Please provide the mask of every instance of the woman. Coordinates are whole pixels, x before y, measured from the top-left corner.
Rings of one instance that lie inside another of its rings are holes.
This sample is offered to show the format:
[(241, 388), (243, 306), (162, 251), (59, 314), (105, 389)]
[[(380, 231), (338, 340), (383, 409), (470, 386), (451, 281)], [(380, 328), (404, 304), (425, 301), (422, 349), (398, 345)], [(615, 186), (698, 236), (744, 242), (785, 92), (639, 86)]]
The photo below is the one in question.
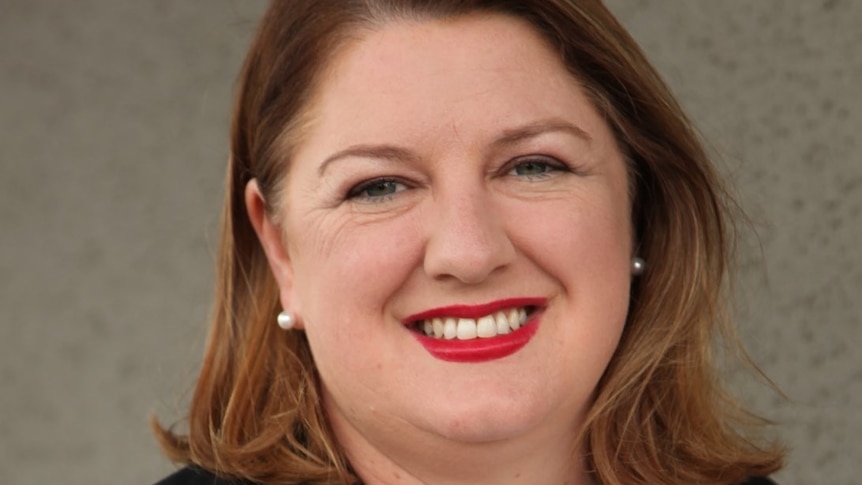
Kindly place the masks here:
[(633, 41), (599, 1), (275, 1), (269, 7), (242, 72), (234, 118), (219, 274), (218, 304), (190, 413), (188, 435), (158, 430), (164, 448), (173, 460), (192, 465), (163, 483), (214, 483), (214, 476), (263, 484), (316, 483), (738, 484), (780, 468), (781, 450), (755, 444), (738, 431), (748, 417), (721, 392), (708, 354), (712, 335), (725, 328), (722, 288), (732, 243), (727, 220), (729, 201), (684, 115)]

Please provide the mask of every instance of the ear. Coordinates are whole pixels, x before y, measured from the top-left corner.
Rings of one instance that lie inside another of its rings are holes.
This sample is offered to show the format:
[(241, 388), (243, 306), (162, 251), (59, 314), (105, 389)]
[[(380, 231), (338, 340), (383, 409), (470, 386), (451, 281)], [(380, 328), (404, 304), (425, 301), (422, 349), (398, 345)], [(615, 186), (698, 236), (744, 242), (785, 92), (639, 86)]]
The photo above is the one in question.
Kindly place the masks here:
[[(267, 258), (269, 266), (279, 288), (279, 294), (282, 307), (298, 316), (300, 312), (294, 292), (292, 265), (283, 240), (283, 232), (280, 226), (271, 220), (266, 211), (266, 207), (263, 197), (256, 179), (252, 179), (246, 186), (245, 193), (245, 203), (249, 218)], [(297, 318), (295, 329), (302, 328), (301, 318)]]

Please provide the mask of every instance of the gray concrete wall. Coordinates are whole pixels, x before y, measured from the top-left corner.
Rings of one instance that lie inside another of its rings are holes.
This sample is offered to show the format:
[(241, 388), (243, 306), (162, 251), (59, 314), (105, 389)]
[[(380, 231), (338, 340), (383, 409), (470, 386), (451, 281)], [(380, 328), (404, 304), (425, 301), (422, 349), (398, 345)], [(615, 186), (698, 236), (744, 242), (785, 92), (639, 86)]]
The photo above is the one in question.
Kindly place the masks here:
[[(0, 483), (150, 483), (172, 468), (159, 454), (145, 424), (148, 413), (156, 411), (168, 419), (179, 416), (188, 397), (201, 351), (212, 284), (212, 263), (226, 149), (231, 85), (263, 2), (238, 0), (120, 2), (113, 0), (1, 0), (0, 5)], [(740, 329), (755, 359), (790, 397), (786, 402), (750, 380), (732, 377), (746, 402), (779, 421), (778, 431), (793, 449), (788, 469), (779, 476), (783, 484), (860, 483), (853, 457), (862, 456), (862, 356), (862, 305), (862, 137), (862, 2), (782, 0), (664, 1), (613, 0), (608, 2), (664, 74), (732, 177), (760, 235), (747, 238), (740, 268)]]

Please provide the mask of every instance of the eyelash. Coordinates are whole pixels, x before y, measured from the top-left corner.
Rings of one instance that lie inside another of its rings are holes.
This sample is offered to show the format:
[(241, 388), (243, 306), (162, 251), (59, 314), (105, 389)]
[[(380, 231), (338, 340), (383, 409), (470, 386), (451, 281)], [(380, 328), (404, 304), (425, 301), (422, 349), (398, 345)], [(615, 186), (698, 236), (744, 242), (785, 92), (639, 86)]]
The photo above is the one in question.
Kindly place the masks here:
[[(523, 177), (530, 181), (539, 180), (552, 176), (556, 172), (572, 172), (572, 169), (564, 163), (550, 157), (538, 156), (530, 156), (513, 160), (507, 167), (506, 174), (518, 177)], [(531, 164), (544, 167), (546, 170), (537, 174), (533, 174), (519, 175), (513, 172), (522, 167)]]
[[(346, 195), (344, 199), (375, 203), (384, 202), (392, 199), (394, 195), (406, 189), (406, 184), (402, 181), (396, 178), (390, 177), (381, 177), (362, 182), (351, 188)], [(383, 195), (373, 196), (366, 193), (370, 189), (385, 184), (396, 184), (402, 187), (396, 187), (395, 191)]]

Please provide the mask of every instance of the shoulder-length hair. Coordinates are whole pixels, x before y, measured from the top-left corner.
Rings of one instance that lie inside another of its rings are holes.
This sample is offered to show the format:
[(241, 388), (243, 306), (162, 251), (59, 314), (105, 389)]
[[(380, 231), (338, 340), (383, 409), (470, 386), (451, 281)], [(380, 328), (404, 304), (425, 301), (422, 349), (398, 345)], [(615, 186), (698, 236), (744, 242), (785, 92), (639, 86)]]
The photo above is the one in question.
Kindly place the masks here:
[(257, 179), (270, 213), (303, 131), (303, 119), (330, 62), (350, 39), (395, 21), (422, 21), (482, 12), (512, 15), (529, 23), (557, 53), (611, 127), (628, 164), (636, 252), (648, 262), (648, 270), (632, 284), (630, 311), (621, 341), (599, 385), (594, 402), (582, 432), (592, 473), (601, 484), (738, 484), (748, 476), (769, 474), (781, 467), (782, 452), (777, 446), (756, 444), (739, 431), (754, 421), (723, 392), (710, 353), (714, 335), (730, 328), (726, 318), (725, 281), (733, 250), (734, 234), (730, 216), (733, 206), (689, 121), (633, 39), (598, 0), (275, 0), (270, 4), (248, 54), (239, 80), (231, 132), (231, 145), (218, 265), (216, 302), (203, 364), (191, 404), (187, 435), (153, 425), (168, 457), (222, 474), (275, 484), (353, 482), (355, 478), (331, 431), (320, 402), (319, 381), (304, 333), (280, 331), (273, 322), (279, 310), (278, 291), (244, 206), (244, 189), (252, 178)]

